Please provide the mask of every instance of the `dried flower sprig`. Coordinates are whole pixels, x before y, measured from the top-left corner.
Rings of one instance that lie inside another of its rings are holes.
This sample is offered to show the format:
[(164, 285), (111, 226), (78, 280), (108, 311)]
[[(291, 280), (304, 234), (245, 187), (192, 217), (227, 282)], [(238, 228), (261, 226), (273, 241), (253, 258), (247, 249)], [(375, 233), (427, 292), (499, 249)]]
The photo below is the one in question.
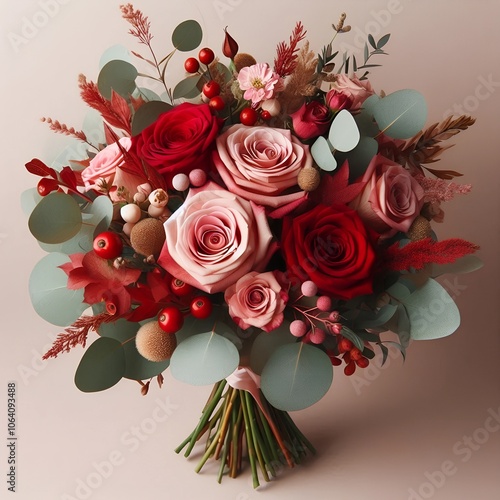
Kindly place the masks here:
[(293, 73), (297, 64), (297, 55), (298, 49), (297, 45), (305, 38), (306, 32), (301, 22), (298, 22), (295, 27), (289, 40), (289, 44), (282, 42), (277, 45), (277, 54), (274, 63), (274, 69), (276, 73), (282, 77), (285, 77)]

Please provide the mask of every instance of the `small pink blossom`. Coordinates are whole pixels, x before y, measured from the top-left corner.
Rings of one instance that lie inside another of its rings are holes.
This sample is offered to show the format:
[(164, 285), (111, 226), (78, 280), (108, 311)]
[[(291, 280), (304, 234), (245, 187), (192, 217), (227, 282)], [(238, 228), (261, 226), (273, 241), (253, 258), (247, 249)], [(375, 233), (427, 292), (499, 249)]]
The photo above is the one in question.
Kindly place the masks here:
[(272, 71), (267, 63), (258, 63), (251, 66), (242, 68), (239, 72), (238, 77), (238, 82), (241, 88), (244, 92), (244, 99), (252, 101), (252, 105), (256, 105), (263, 101), (273, 98), (276, 92), (282, 90), (283, 84), (278, 74)]

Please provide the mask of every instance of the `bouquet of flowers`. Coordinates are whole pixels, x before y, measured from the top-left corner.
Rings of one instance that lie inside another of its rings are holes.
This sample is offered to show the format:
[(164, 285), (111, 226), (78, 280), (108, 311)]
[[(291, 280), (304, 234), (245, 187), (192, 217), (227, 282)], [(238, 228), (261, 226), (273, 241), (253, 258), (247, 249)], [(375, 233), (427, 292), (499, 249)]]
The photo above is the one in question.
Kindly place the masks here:
[[(235, 478), (248, 458), (256, 488), (261, 477), (269, 481), (283, 462), (292, 468), (314, 449), (287, 414), (316, 403), (329, 390), (336, 365), (348, 376), (367, 367), (379, 352), (382, 364), (393, 346), (404, 356), (411, 340), (435, 339), (454, 333), (460, 322), (457, 306), (436, 278), (444, 273), (473, 271), (481, 266), (474, 244), (457, 238), (438, 241), (432, 225), (443, 221), (442, 203), (471, 189), (451, 181), (459, 172), (429, 168), (450, 145), (445, 142), (475, 122), (470, 116), (451, 117), (426, 128), (427, 110), (424, 96), (412, 89), (377, 94), (367, 77), (391, 37), (367, 38), (362, 59), (335, 51), (334, 38), (350, 31), (344, 13), (332, 28), (332, 39), (318, 54), (310, 49), (303, 24), (297, 23), (288, 41), (278, 43), (273, 63), (257, 62), (251, 54), (241, 52), (235, 39), (225, 30), (221, 55), (202, 45), (202, 28), (194, 19), (181, 23), (172, 33), (173, 51), (160, 58), (153, 49), (150, 21), (129, 3), (120, 7), (131, 33), (150, 53), (106, 52), (96, 84), (81, 74), (78, 82), (82, 99), (94, 110), (81, 131), (49, 118), (43, 118), (53, 131), (73, 137), (86, 146), (83, 157), (63, 156), (50, 167), (37, 158), (25, 164), (29, 172), (40, 177), (36, 188), (23, 193), (23, 205), (29, 216), (29, 230), (48, 254), (34, 267), (29, 284), (34, 309), (46, 320), (64, 328), (44, 358), (53, 358), (79, 345), (86, 348), (75, 375), (76, 387), (85, 392), (107, 390), (123, 378), (138, 381), (145, 396), (154, 377), (161, 387), (167, 367), (175, 378), (194, 385), (214, 385), (195, 430), (177, 448), (188, 456), (202, 437), (206, 447), (197, 471), (210, 459), (220, 460), (219, 482), (225, 474)], [(183, 51), (186, 76), (173, 87), (168, 84), (169, 68)], [(421, 313), (437, 302), (440, 313), (430, 317)]]

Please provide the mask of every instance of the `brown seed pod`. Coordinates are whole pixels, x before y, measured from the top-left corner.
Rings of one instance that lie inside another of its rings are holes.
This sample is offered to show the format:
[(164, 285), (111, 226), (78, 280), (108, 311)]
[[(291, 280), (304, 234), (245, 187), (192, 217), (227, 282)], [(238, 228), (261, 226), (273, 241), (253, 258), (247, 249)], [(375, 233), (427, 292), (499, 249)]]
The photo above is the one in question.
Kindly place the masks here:
[(301, 170), (298, 175), (297, 179), (299, 187), (306, 192), (310, 192), (315, 190), (319, 187), (320, 181), (320, 175), (318, 171), (314, 168), (310, 167), (306, 167)]
[(165, 361), (171, 357), (177, 345), (177, 342), (175, 334), (170, 334), (163, 331), (160, 327), (157, 321), (152, 321), (141, 326), (136, 335), (135, 341), (138, 352), (145, 358), (150, 361), (155, 362)]
[(409, 238), (413, 241), (417, 241), (431, 236), (432, 229), (429, 220), (424, 217), (420, 215), (415, 218), (415, 219), (409, 229), (407, 234)]
[(160, 220), (153, 218), (144, 218), (132, 227), (130, 238), (131, 245), (135, 252), (148, 257), (152, 255), (157, 257), (160, 253), (166, 238), (163, 224)]
[(236, 54), (233, 61), (236, 69), (239, 72), (242, 68), (246, 67), (251, 66), (257, 63), (256, 59), (252, 56), (250, 54), (244, 53), (239, 53), (237, 54)]

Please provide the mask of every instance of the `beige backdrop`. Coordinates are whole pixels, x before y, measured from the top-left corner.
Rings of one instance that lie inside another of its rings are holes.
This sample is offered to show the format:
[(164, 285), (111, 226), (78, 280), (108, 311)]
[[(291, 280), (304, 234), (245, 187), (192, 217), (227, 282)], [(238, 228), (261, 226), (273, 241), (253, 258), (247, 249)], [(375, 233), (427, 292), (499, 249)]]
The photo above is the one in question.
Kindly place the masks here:
[[(298, 1), (224, 0), (165, 2), (137, 0), (136, 6), (150, 16), (157, 53), (169, 51), (171, 30), (182, 20), (196, 17), (206, 29), (205, 44), (218, 50), (226, 24), (244, 51), (252, 52), (259, 60), (272, 61), (276, 43), (287, 38), (296, 21), (303, 20), (313, 48), (318, 49), (331, 38), (331, 25), (345, 9), (353, 32), (340, 40), (357, 50), (366, 31), (378, 36), (390, 32), (389, 57), (379, 57), (383, 67), (373, 69), (372, 82), (378, 91), (416, 88), (425, 94), (430, 106), (429, 124), (452, 112), (468, 112), (477, 117), (477, 126), (455, 138), (457, 145), (445, 154), (440, 166), (464, 172), (463, 181), (474, 185), (473, 193), (446, 205), (446, 224), (437, 228), (440, 238), (458, 236), (477, 242), (486, 265), (482, 271), (444, 281), (462, 311), (462, 325), (456, 334), (444, 340), (412, 344), (405, 366), (395, 357), (381, 370), (376, 363), (368, 371), (350, 379), (336, 370), (332, 389), (320, 403), (293, 416), (319, 450), (317, 457), (257, 491), (253, 491), (248, 470), (238, 480), (225, 479), (221, 487), (216, 482), (213, 468), (207, 467), (201, 475), (194, 474), (195, 461), (176, 456), (172, 449), (191, 431), (209, 389), (184, 386), (167, 375), (164, 389), (152, 388), (148, 397), (140, 397), (138, 385), (125, 381), (103, 394), (78, 393), (72, 378), (82, 353), (81, 349), (46, 363), (39, 359), (59, 329), (44, 322), (32, 311), (26, 287), (31, 269), (44, 254), (30, 236), (19, 203), (20, 193), (35, 184), (35, 178), (25, 172), (23, 164), (35, 156), (50, 162), (67, 142), (38, 121), (41, 116), (51, 116), (79, 128), (86, 109), (78, 98), (77, 75), (82, 72), (96, 80), (99, 57), (106, 48), (118, 42), (139, 51), (118, 11), (119, 2), (91, 0), (3, 0), (1, 21), (2, 85), (1, 115), (2, 163), (0, 238), (2, 319), (0, 436), (4, 439), (7, 427), (7, 381), (18, 382), (18, 460), (17, 499), (42, 500), (167, 498), (177, 500), (212, 498), (236, 500), (326, 498), (361, 500), (457, 500), (500, 498), (499, 297), (499, 156), (500, 66), (499, 1), (445, 0)], [(0, 445), (1, 498), (8, 498), (6, 478), (8, 448)], [(184, 56), (178, 55), (170, 65), (178, 68), (171, 81), (178, 79)]]

